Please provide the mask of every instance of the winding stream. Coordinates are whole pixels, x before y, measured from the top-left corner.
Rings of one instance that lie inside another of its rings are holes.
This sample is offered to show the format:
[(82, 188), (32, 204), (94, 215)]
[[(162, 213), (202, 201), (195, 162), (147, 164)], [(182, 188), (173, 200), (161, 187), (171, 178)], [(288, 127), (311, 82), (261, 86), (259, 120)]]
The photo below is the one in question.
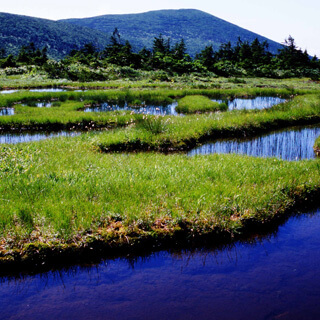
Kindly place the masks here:
[(320, 256), (318, 252), (320, 244), (320, 210), (290, 218), (284, 225), (261, 238), (253, 237), (250, 241), (238, 242), (231, 246), (218, 249), (201, 249), (172, 252), (162, 251), (143, 258), (106, 260), (96, 265), (78, 266), (65, 270), (55, 271), (13, 279), (3, 278), (0, 285), (1, 319), (82, 319), (245, 319), (320, 319), (319, 301), (320, 297)]
[(308, 126), (310, 127), (291, 128), (270, 133), (258, 137), (248, 138), (221, 139), (211, 143), (207, 143), (201, 146), (195, 148), (187, 154), (191, 156), (199, 154), (224, 153), (232, 153), (245, 154), (250, 156), (263, 157), (276, 157), (285, 160), (294, 160), (311, 159), (316, 157), (313, 147), (316, 139), (320, 134), (320, 126)]
[(162, 106), (160, 105), (150, 105), (134, 106), (130, 106), (126, 103), (124, 106), (108, 104), (109, 103), (104, 103), (100, 106), (94, 107), (88, 107), (83, 110), (86, 112), (98, 112), (119, 111), (117, 110), (130, 111), (136, 113), (140, 113), (154, 115), (162, 115), (160, 116), (169, 115), (179, 115), (176, 111), (175, 109), (178, 104), (175, 101), (174, 103), (167, 105)]
[[(180, 251), (160, 251), (144, 257), (121, 258), (103, 261), (97, 264), (91, 264), (52, 271), (40, 274), (0, 278), (0, 319), (100, 319), (274, 319), (320, 319), (320, 256), (318, 252), (320, 245), (320, 207), (319, 209), (292, 217), (282, 225), (263, 236), (254, 236), (248, 241), (238, 241), (231, 245), (218, 248), (202, 248)], [(251, 139), (222, 140), (202, 146), (190, 152), (189, 155), (217, 152), (236, 152), (254, 156), (277, 157), (287, 160), (311, 159), (315, 157), (312, 147), (316, 138), (320, 133), (320, 126), (308, 126), (310, 127), (281, 130)], [(78, 133), (64, 131), (57, 133), (22, 134), (18, 137), (10, 134), (0, 135), (0, 143), (13, 143), (44, 139), (48, 137), (73, 135)]]
[(218, 99), (214, 99), (211, 101), (215, 101), (221, 103), (227, 103), (228, 107), (229, 110), (233, 110), (248, 109), (246, 110), (255, 109), (259, 109), (259, 110), (273, 107), (275, 105), (286, 102), (288, 100), (278, 97), (257, 97), (255, 98), (246, 98), (248, 99), (241, 98), (237, 98), (229, 100)]
[(61, 136), (66, 137), (70, 137), (81, 134), (79, 132), (65, 131), (60, 131), (56, 132), (48, 132), (34, 133), (26, 132), (18, 134), (8, 133), (6, 133), (0, 134), (0, 144), (6, 143), (9, 144), (23, 143), (25, 142), (38, 141), (55, 137), (59, 137)]

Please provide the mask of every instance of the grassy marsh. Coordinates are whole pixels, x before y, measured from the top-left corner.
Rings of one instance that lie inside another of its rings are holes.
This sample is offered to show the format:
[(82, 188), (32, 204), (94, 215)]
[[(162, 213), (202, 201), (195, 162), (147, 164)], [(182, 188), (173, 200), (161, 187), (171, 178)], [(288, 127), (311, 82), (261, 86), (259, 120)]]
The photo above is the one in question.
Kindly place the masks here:
[[(185, 96), (200, 95), (206, 96), (202, 99), (209, 99), (206, 97), (218, 98), (258, 96), (276, 96), (289, 97), (295, 94), (306, 94), (308, 91), (282, 89), (268, 89), (254, 88), (256, 89), (209, 90), (203, 89), (167, 90), (169, 89), (145, 90), (97, 90), (82, 92), (27, 92), (23, 91), (10, 94), (0, 95), (0, 107), (14, 107), (16, 113), (12, 116), (4, 117), (0, 117), (0, 127), (2, 131), (26, 129), (33, 130), (40, 130), (45, 129), (52, 130), (69, 129), (76, 126), (79, 129), (87, 127), (89, 122), (100, 127), (108, 127), (121, 126), (131, 123), (132, 117), (127, 113), (122, 112), (114, 113), (84, 113), (83, 109), (85, 105), (96, 104), (106, 102), (122, 104), (126, 102), (130, 104), (168, 104), (174, 99), (184, 98)], [(25, 104), (30, 106), (40, 102), (53, 102), (53, 108), (34, 108), (22, 106)]]
[(214, 155), (189, 157), (179, 154), (167, 156), (162, 154), (149, 153), (127, 154), (104, 154), (97, 151), (95, 141), (100, 134), (93, 133), (71, 138), (56, 138), (42, 142), (14, 145), (0, 145), (1, 164), (0, 169), (0, 220), (1, 230), (0, 255), (2, 261), (13, 261), (17, 249), (19, 253), (19, 259), (27, 257), (30, 247), (44, 246), (51, 249), (57, 246), (83, 246), (93, 241), (111, 242), (116, 246), (124, 242), (134, 243), (140, 239), (172, 236), (181, 231), (191, 234), (204, 234), (220, 230), (235, 234), (250, 220), (267, 221), (293, 207), (296, 201), (319, 189), (320, 181), (319, 160), (295, 162), (289, 162), (272, 159), (263, 159), (232, 155)]
[[(90, 246), (94, 241), (112, 246), (133, 245), (144, 239), (170, 239), (181, 233), (186, 237), (217, 232), (227, 232), (230, 236), (244, 229), (249, 221), (264, 222), (289, 210), (300, 200), (319, 190), (320, 182), (320, 171), (319, 160), (292, 162), (235, 155), (213, 155), (189, 157), (183, 154), (137, 153), (110, 153), (110, 151), (141, 151), (152, 150), (163, 151), (186, 150), (210, 138), (252, 135), (283, 127), (320, 122), (320, 96), (313, 83), (303, 80), (278, 81), (274, 86), (271, 80), (245, 79), (246, 84), (233, 82), (229, 79), (213, 79), (212, 85), (192, 86), (180, 79), (180, 82), (155, 83), (123, 81), (104, 83), (59, 83), (70, 87), (105, 88), (114, 86), (114, 89), (82, 92), (19, 92), (0, 96), (0, 107), (14, 107), (14, 115), (0, 116), (0, 127), (3, 132), (25, 129), (36, 131), (68, 129), (93, 131), (97, 129), (115, 128), (109, 131), (93, 132), (70, 138), (56, 138), (45, 141), (13, 145), (0, 145), (0, 263), (32, 259), (41, 249), (62, 251), (68, 248), (81, 248)], [(214, 113), (180, 116), (155, 116), (134, 114), (122, 111), (108, 112), (84, 112), (84, 107), (109, 101), (117, 103), (166, 103), (186, 97), (193, 99), (200, 94), (206, 101), (210, 98), (270, 96), (292, 97), (290, 101), (266, 110), (240, 110)], [(52, 102), (51, 108), (39, 108), (34, 105), (39, 102)], [(21, 86), (22, 82), (16, 82), (16, 87)], [(52, 85), (46, 81), (43, 86)], [(320, 145), (319, 138), (315, 146)]]
[(318, 137), (315, 142), (314, 149), (317, 155), (320, 156), (320, 137)]
[(100, 149), (104, 151), (161, 150), (169, 151), (178, 150), (186, 150), (203, 141), (214, 138), (251, 135), (272, 130), (278, 128), (286, 127), (294, 125), (315, 123), (320, 121), (320, 100), (319, 95), (307, 95), (297, 97), (291, 101), (269, 109), (257, 111), (255, 110), (243, 110), (213, 114), (188, 115), (184, 117), (166, 117), (166, 130), (158, 134), (154, 134), (151, 132), (132, 125), (123, 130), (118, 130), (100, 135), (96, 142)]

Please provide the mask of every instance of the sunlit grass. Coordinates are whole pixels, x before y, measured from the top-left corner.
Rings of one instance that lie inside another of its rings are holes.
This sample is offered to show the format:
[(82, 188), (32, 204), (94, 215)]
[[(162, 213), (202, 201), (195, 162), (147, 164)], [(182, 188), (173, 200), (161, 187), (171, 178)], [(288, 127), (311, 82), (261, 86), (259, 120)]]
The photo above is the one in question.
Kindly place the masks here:
[(295, 125), (320, 122), (320, 100), (318, 95), (306, 95), (298, 97), (291, 101), (274, 107), (270, 109), (257, 111), (253, 110), (243, 110), (213, 114), (208, 114), (190, 115), (183, 117), (167, 117), (167, 126), (166, 131), (156, 134), (152, 134), (142, 130), (138, 127), (132, 126), (124, 130), (120, 130), (105, 133), (98, 138), (96, 143), (102, 150), (107, 151), (131, 150), (133, 148), (143, 150), (149, 149), (154, 150), (173, 150), (187, 149), (202, 141), (211, 138), (251, 135), (272, 130), (278, 128)]
[[(167, 155), (150, 153), (130, 154), (103, 154), (96, 151), (93, 142), (98, 134), (90, 134), (72, 138), (57, 138), (36, 143), (23, 144), (12, 146), (3, 144), (0, 148), (0, 202), (1, 248), (19, 247), (30, 242), (58, 243), (84, 241), (88, 235), (92, 237), (109, 236), (115, 232), (112, 228), (114, 221), (121, 221), (122, 232), (129, 238), (133, 231), (141, 236), (149, 235), (159, 232), (172, 232), (179, 229), (183, 223), (196, 232), (204, 233), (217, 228), (234, 232), (248, 219), (252, 218), (263, 221), (283, 212), (293, 206), (297, 198), (305, 197), (310, 191), (319, 189), (320, 181), (319, 160), (295, 162), (289, 162), (273, 159), (262, 159), (236, 155), (215, 155), (188, 157), (184, 155)], [(164, 225), (159, 228), (159, 220)]]
[(228, 108), (227, 104), (223, 103), (220, 103), (212, 101), (207, 97), (198, 95), (193, 95), (195, 96), (187, 96), (179, 100), (178, 105), (176, 109), (177, 112), (186, 114), (203, 113), (213, 112), (220, 111), (226, 111)]

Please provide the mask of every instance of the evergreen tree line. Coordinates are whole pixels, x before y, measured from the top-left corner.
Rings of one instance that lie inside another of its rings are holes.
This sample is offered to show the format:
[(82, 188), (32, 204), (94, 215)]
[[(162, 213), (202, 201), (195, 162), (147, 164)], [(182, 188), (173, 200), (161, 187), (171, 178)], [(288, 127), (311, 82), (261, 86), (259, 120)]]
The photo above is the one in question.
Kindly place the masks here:
[(137, 53), (133, 51), (131, 44), (127, 41), (122, 41), (120, 34), (116, 27), (110, 38), (110, 42), (104, 50), (100, 51), (91, 43), (87, 44), (81, 49), (71, 51), (67, 57), (60, 61), (58, 68), (56, 64), (49, 63), (46, 48), (41, 49), (35, 48), (33, 43), (27, 46), (23, 46), (17, 56), (10, 55), (6, 57), (4, 49), (0, 49), (0, 67), (4, 68), (22, 65), (37, 65), (43, 67), (52, 77), (66, 77), (66, 68), (72, 64), (79, 63), (92, 69), (104, 68), (111, 64), (136, 70), (162, 70), (170, 74), (201, 73), (212, 72), (220, 76), (243, 76), (272, 77), (276, 78), (285, 77), (307, 76), (316, 79), (320, 79), (320, 63), (317, 57), (310, 58), (307, 51), (303, 51), (295, 45), (295, 41), (290, 35), (276, 55), (270, 52), (267, 41), (260, 42), (257, 38), (250, 43), (239, 38), (236, 45), (232, 46), (230, 42), (221, 45), (219, 49), (215, 52), (212, 45), (207, 46), (193, 58), (188, 53), (184, 39), (172, 45), (170, 38), (165, 38), (161, 34), (153, 39), (153, 45), (151, 49), (144, 48)]

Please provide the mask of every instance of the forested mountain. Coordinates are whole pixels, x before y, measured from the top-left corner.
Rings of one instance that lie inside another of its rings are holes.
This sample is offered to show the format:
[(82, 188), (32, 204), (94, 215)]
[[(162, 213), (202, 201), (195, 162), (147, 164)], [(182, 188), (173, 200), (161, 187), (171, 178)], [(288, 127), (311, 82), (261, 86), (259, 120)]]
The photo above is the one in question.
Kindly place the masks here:
[(105, 15), (96, 17), (80, 19), (68, 19), (62, 21), (104, 32), (110, 35), (116, 27), (118, 29), (123, 39), (128, 40), (136, 51), (140, 50), (143, 47), (151, 48), (154, 38), (161, 33), (165, 37), (170, 37), (173, 43), (180, 41), (183, 38), (186, 44), (187, 52), (193, 56), (200, 51), (207, 45), (212, 45), (214, 50), (217, 50), (222, 43), (226, 43), (230, 41), (232, 45), (236, 44), (239, 37), (244, 41), (252, 42), (256, 37), (261, 41), (267, 40), (270, 45), (269, 49), (272, 53), (276, 53), (281, 46), (280, 44), (221, 19), (207, 13), (198, 10), (190, 9), (182, 9), (178, 10), (164, 10), (135, 14)]
[(7, 54), (17, 54), (20, 48), (33, 42), (36, 48), (48, 47), (48, 55), (54, 58), (62, 58), (73, 49), (78, 49), (91, 42), (101, 49), (105, 47), (109, 40), (110, 37), (101, 32), (72, 24), (25, 16), (4, 13), (0, 13), (0, 48), (4, 48)]
[(179, 10), (167, 10), (153, 11), (139, 14), (107, 15), (89, 18), (54, 21), (31, 17), (4, 13), (0, 13), (0, 48), (4, 48), (7, 54), (11, 53), (16, 54), (22, 46), (26, 46), (32, 41), (37, 48), (47, 47), (49, 56), (55, 58), (62, 58), (73, 49), (79, 49), (87, 43), (92, 43), (99, 49), (105, 48), (115, 28), (119, 30), (122, 39), (129, 41), (133, 48), (137, 52), (144, 47), (152, 48), (154, 38), (161, 34), (165, 37), (170, 37), (173, 44), (184, 38), (188, 53), (193, 56), (202, 50), (208, 45), (212, 45), (213, 49), (217, 50), (222, 43), (230, 42), (235, 45), (239, 37), (244, 41), (252, 42), (256, 37), (261, 41), (268, 40), (270, 52), (276, 53), (281, 45), (266, 38), (232, 24), (202, 11), (190, 9), (183, 9)]

